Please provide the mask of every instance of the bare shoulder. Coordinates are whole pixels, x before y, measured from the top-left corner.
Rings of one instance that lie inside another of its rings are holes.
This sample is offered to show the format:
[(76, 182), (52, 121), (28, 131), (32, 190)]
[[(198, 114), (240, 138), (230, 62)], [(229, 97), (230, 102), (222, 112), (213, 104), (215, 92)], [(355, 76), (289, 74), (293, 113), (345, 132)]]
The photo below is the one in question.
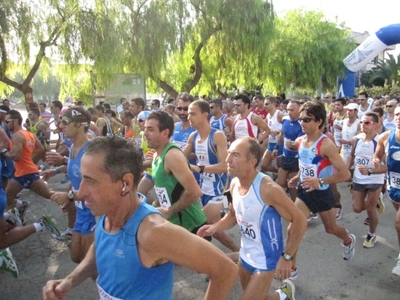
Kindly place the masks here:
[(262, 180), (260, 186), (260, 192), (263, 202), (268, 205), (272, 206), (281, 200), (284, 195), (284, 193), (283, 189), (268, 176), (264, 176)]

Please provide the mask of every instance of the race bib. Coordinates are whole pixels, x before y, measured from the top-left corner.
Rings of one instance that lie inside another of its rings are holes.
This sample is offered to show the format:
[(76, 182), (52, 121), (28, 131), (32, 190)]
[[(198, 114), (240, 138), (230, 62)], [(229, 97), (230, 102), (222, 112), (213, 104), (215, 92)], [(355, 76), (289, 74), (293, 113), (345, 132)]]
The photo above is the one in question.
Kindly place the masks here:
[(202, 179), (208, 181), (215, 182), (215, 174), (211, 173), (202, 173), (201, 176)]
[(74, 201), (76, 207), (82, 209), (83, 209), (83, 202), (81, 201)]
[(269, 138), (269, 143), (277, 143), (277, 137), (279, 136), (275, 135), (275, 136), (270, 135)]
[(243, 220), (245, 219), (238, 218), (238, 223), (240, 230), (242, 236), (251, 241), (255, 243), (260, 243), (260, 238), (258, 232), (259, 234), (259, 229), (256, 223), (254, 222)]
[(360, 166), (369, 166), (371, 161), (371, 156), (367, 156), (357, 155), (355, 158), (355, 163)]
[(168, 193), (166, 189), (167, 188), (159, 187), (154, 187), (155, 191), (161, 207), (165, 208), (169, 208), (171, 206), (171, 202), (169, 198)]
[(184, 150), (185, 146), (186, 148), (187, 143), (185, 142), (177, 141), (173, 141), (174, 143), (178, 145), (181, 150)]
[(287, 138), (284, 138), (284, 148), (289, 149), (287, 150), (292, 150), (287, 147), (287, 143), (290, 142), (291, 144), (295, 144), (293, 143), (295, 142)]
[(400, 173), (394, 172), (390, 172), (389, 175), (390, 183), (390, 187), (397, 188), (395, 189), (400, 189)]
[(308, 164), (305, 163), (300, 160), (299, 161), (299, 166), (302, 178), (307, 178), (312, 177), (316, 178), (317, 176), (317, 167), (316, 165)]
[(122, 300), (124, 299), (117, 298), (110, 295), (106, 292), (97, 284), (98, 291), (99, 295), (100, 298), (98, 299), (103, 300)]
[(347, 144), (343, 144), (342, 146), (342, 150), (345, 152), (351, 152), (352, 145)]

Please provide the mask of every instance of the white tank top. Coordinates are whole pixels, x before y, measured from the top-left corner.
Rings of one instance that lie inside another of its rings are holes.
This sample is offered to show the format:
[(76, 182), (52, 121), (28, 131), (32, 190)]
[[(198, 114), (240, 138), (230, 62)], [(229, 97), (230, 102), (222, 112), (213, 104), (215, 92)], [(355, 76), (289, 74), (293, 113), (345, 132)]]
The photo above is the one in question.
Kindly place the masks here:
[(378, 136), (377, 134), (372, 141), (364, 141), (364, 134), (362, 137), (358, 138), (356, 143), (354, 155), (355, 155), (354, 163), (354, 167), (353, 182), (360, 184), (384, 184), (384, 178), (385, 174), (377, 174), (365, 175), (361, 174), (359, 170), (358, 171), (358, 166), (363, 166), (369, 168), (373, 168), (372, 157), (375, 152), (377, 144)]
[[(278, 120), (279, 110), (276, 110), (273, 116), (272, 117), (270, 113), (268, 113), (267, 118), (267, 123), (271, 131), (282, 131), (282, 122), (281, 124)], [(277, 143), (277, 139), (278, 135), (272, 136), (273, 135), (269, 135), (269, 143)]]
[(237, 139), (241, 137), (248, 136), (255, 138), (257, 138), (258, 128), (258, 127), (251, 122), (251, 117), (252, 119), (253, 112), (250, 112), (246, 118), (242, 119), (240, 119), (240, 115), (239, 114), (234, 122), (235, 138), (236, 139)]
[(238, 178), (234, 178), (232, 182), (234, 186), (232, 193), (233, 205), (235, 212), (237, 221), (241, 234), (241, 245), (239, 254), (241, 259), (255, 268), (268, 269), (274, 270), (277, 262), (283, 250), (284, 246), (282, 231), (281, 217), (274, 207), (266, 205), (263, 201), (260, 194), (260, 185), (262, 180), (265, 175), (259, 172), (246, 195), (241, 196), (238, 191), (239, 182)]
[[(343, 120), (342, 138), (348, 141), (351, 141), (353, 137), (357, 134), (357, 130), (360, 120), (358, 119), (357, 118), (349, 128), (348, 123), (349, 119), (347, 118)], [(351, 153), (351, 144), (343, 144), (341, 148), (341, 155), (343, 155)]]

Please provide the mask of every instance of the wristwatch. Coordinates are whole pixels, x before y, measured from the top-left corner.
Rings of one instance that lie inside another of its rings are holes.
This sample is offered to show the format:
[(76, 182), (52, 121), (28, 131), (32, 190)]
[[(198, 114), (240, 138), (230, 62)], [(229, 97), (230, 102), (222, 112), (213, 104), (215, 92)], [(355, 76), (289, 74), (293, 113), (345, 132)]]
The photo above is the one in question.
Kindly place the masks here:
[(323, 178), (319, 178), (319, 182), (320, 186), (323, 186), (325, 183)]
[(369, 175), (373, 174), (373, 169), (372, 168), (368, 168), (368, 175), (371, 176)]
[(70, 190), (67, 195), (68, 198), (70, 202), (73, 202), (74, 201), (74, 197), (75, 195), (73, 191), (71, 190)]
[(287, 253), (283, 252), (281, 255), (286, 261), (290, 261), (293, 260), (293, 256)]

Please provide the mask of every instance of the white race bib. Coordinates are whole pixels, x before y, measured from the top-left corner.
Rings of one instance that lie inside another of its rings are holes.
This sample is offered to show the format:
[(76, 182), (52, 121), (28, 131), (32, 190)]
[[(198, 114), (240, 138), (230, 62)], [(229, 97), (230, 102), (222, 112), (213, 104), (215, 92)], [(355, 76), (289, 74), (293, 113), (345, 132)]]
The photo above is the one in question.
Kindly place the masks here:
[(168, 193), (166, 189), (167, 188), (161, 187), (154, 187), (155, 191), (159, 201), (161, 207), (165, 208), (169, 208), (171, 206), (171, 202), (169, 198)]
[(261, 243), (259, 235), (260, 230), (255, 222), (248, 221), (240, 218), (237, 219), (240, 230), (242, 236), (255, 243)]
[(312, 177), (317, 178), (317, 167), (316, 165), (308, 164), (305, 163), (300, 160), (299, 161), (299, 166), (302, 178), (308, 178)]
[(122, 300), (124, 299), (117, 298), (110, 295), (106, 292), (97, 284), (98, 291), (99, 295), (100, 298), (98, 299), (103, 300)]
[(355, 158), (355, 163), (360, 166), (365, 166), (365, 167), (370, 165), (371, 160), (371, 156), (357, 155)]
[(398, 189), (400, 189), (400, 173), (394, 172), (390, 171), (392, 172), (389, 172), (389, 176), (390, 182), (389, 181), (390, 187), (392, 187)]

